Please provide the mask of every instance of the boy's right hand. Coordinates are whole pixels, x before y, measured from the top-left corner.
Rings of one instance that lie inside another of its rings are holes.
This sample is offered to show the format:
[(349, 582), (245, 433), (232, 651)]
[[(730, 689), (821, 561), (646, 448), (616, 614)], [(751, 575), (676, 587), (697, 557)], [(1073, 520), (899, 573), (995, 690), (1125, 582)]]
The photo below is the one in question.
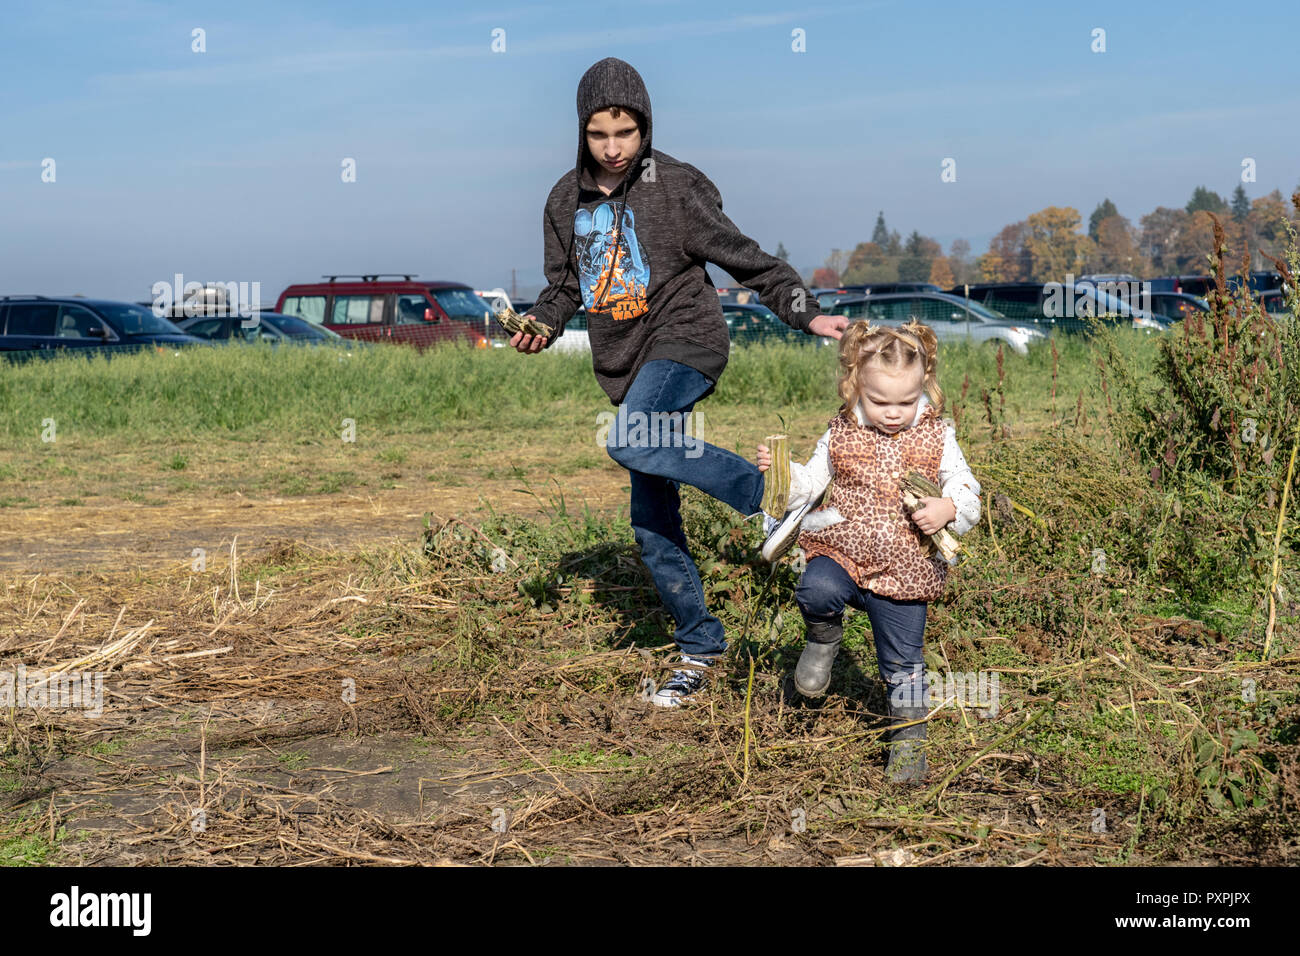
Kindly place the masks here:
[(816, 317), (809, 323), (808, 330), (812, 334), (824, 337), (829, 337), (837, 340), (841, 339), (849, 324), (849, 320), (845, 316), (821, 314)]
[(757, 445), (758, 457), (758, 467), (761, 473), (765, 471), (771, 466), (771, 458), (770, 449), (764, 444)]
[[(548, 340), (546, 336), (536, 336), (522, 332), (516, 332), (510, 340), (510, 345), (522, 353), (529, 354), (536, 353), (545, 348)], [(535, 316), (524, 316), (536, 320)]]

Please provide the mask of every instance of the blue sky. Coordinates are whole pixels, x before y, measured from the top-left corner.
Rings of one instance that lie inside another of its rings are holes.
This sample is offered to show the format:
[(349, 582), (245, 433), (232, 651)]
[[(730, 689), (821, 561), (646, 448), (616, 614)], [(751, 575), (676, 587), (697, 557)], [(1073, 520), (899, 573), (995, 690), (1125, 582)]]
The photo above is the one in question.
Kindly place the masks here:
[[(802, 7), (781, 2), (429, 3), (401, 2), (49, 2), (6, 5), (0, 43), (0, 292), (82, 293), (122, 299), (148, 299), (150, 286), (181, 271), (187, 279), (261, 282), (264, 298), (328, 272), (404, 271), (486, 287), (509, 284), (513, 266), (523, 293), (541, 284), (541, 209), (550, 186), (575, 161), (575, 86), (588, 65), (609, 54), (632, 62), (651, 91), (655, 147), (702, 169), (720, 187), (726, 213), (770, 252), (782, 241), (801, 270), (869, 237), (878, 209), (904, 236), (915, 228), (944, 244), (965, 237), (978, 255), (1000, 228), (1048, 205), (1073, 205), (1086, 217), (1108, 195), (1133, 222), (1158, 205), (1183, 206), (1197, 184), (1230, 194), (1245, 156), (1256, 159), (1259, 181), (1245, 185), (1250, 197), (1300, 186), (1300, 110), (1294, 42), (1300, 23), (1294, 0), (1239, 5), (1200, 2), (976, 3), (830, 2)], [(339, 180), (343, 157), (357, 160), (357, 183)], [(956, 159), (957, 182), (939, 181), (943, 158)], [(41, 183), (41, 161), (55, 159), (57, 182)], [(191, 30), (205, 29), (207, 52), (191, 52)], [(1093, 28), (1106, 30), (1106, 53), (1091, 52)], [(790, 49), (795, 28), (806, 31), (806, 53)], [(505, 30), (505, 53), (490, 50), (495, 28)]]

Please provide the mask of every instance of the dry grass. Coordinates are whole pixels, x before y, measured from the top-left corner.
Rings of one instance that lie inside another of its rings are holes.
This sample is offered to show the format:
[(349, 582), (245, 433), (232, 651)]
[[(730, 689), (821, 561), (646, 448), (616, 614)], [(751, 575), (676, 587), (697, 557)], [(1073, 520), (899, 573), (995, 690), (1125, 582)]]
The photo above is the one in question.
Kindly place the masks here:
[[(1291, 860), (1294, 836), (1262, 847), (1199, 814), (1170, 845), (1168, 826), (1152, 823), (1147, 786), (1117, 790), (1081, 772), (1078, 753), (1051, 749), (1056, 736), (1112, 713), (1150, 750), (1136, 765), (1177, 764), (1181, 739), (1199, 718), (1199, 695), (1244, 673), (1171, 619), (1154, 618), (1124, 631), (1130, 652), (1115, 654), (1097, 633), (1075, 659), (1001, 667), (1004, 704), (993, 721), (947, 705), (933, 715), (930, 788), (895, 789), (884, 781), (879, 741), (885, 722), (869, 652), (851, 642), (833, 694), (820, 708), (789, 701), (781, 686), (798, 647), (788, 619), (772, 629), (772, 602), (759, 599), (750, 632), (732, 639), (738, 653), (702, 708), (663, 714), (640, 699), (641, 681), (663, 674), (668, 648), (634, 646), (655, 601), (633, 549), (623, 544), (568, 553), (555, 564), (573, 572), (538, 601), (519, 592), (535, 558), (495, 528), (435, 519), (426, 544), (343, 556), (309, 552), (290, 541), (250, 559), (234, 550), (203, 573), (9, 578), (0, 597), (0, 667), (96, 667), (107, 672), (105, 714), (97, 721), (54, 710), (9, 712), (0, 731), (8, 784), (0, 793), (12, 837), (50, 834), (60, 861), (139, 864), (631, 863), (1056, 864), (1184, 859)], [(1295, 655), (1248, 668), (1272, 694), (1295, 694), (1297, 670)], [(958, 671), (1006, 642), (987, 634), (988, 640), (934, 641)], [(492, 542), (502, 543), (519, 567), (491, 571)], [(781, 583), (770, 583), (787, 619), (793, 613)], [(1096, 807), (1106, 814), (1106, 832), (1092, 832)], [(509, 822), (505, 833), (491, 828), (497, 811)]]

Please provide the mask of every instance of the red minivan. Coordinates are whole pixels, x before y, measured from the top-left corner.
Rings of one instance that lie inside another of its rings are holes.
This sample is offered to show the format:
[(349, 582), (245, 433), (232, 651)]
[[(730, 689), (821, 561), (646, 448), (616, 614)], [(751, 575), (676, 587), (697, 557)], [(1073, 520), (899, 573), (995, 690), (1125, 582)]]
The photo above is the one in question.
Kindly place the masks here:
[(409, 275), (323, 275), (324, 282), (292, 284), (278, 298), (275, 311), (302, 318), (349, 338), (411, 345), (422, 351), (432, 345), (461, 340), (478, 348), (489, 348), (490, 313), (483, 299), (467, 284), (451, 282), (423, 281)]

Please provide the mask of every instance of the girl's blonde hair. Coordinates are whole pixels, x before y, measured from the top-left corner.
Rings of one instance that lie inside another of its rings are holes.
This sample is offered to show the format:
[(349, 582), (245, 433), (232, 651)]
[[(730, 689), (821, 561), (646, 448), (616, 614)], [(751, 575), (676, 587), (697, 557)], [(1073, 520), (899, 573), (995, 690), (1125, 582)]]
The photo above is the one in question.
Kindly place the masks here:
[(937, 379), (937, 337), (932, 329), (914, 319), (898, 328), (871, 324), (865, 320), (851, 323), (840, 339), (839, 360), (841, 369), (838, 390), (843, 402), (839, 414), (852, 419), (852, 410), (859, 398), (867, 368), (877, 364), (891, 371), (921, 366), (924, 373), (923, 388), (937, 414), (942, 414), (944, 407), (944, 396)]

